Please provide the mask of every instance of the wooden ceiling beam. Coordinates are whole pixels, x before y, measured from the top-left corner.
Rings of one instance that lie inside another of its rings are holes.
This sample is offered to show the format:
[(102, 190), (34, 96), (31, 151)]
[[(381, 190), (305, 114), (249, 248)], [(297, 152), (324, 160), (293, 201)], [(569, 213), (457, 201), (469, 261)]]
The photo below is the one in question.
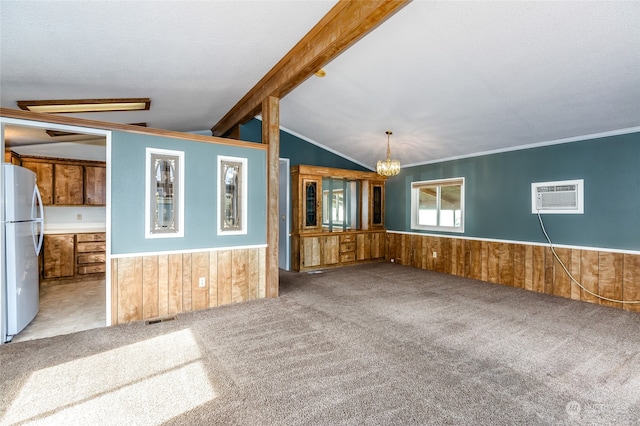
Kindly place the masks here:
[(211, 130), (214, 136), (221, 136), (226, 134), (236, 126), (247, 122), (261, 111), (262, 102), (271, 95), (280, 99), (353, 44), (411, 1), (409, 0), (375, 0), (357, 1), (341, 0), (241, 99)]

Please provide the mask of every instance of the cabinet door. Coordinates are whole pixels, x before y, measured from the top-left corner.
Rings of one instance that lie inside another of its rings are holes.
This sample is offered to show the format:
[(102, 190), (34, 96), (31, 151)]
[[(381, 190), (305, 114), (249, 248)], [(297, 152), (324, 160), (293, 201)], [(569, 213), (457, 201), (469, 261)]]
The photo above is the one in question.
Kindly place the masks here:
[(323, 264), (328, 265), (336, 264), (339, 262), (340, 256), (339, 257), (340, 252), (339, 235), (334, 235), (332, 236), (327, 236), (323, 237)]
[(84, 196), (85, 204), (90, 205), (106, 205), (106, 168), (97, 166), (84, 166)]
[(370, 218), (370, 228), (380, 228), (384, 227), (384, 183), (377, 183), (373, 182), (371, 185), (370, 208), (369, 216)]
[(75, 270), (75, 259), (74, 246), (75, 234), (59, 234), (55, 235), (44, 235), (43, 263), (43, 274), (44, 278), (55, 278), (70, 277), (74, 276)]
[(357, 235), (357, 257), (356, 255), (357, 260), (366, 260), (371, 258), (371, 234), (367, 233), (362, 233)]
[(302, 267), (305, 268), (317, 266), (321, 265), (321, 244), (320, 237), (305, 237), (301, 239), (301, 255)]
[(42, 199), (43, 205), (49, 205), (53, 204), (53, 183), (54, 167), (52, 163), (33, 162), (23, 161), (22, 166), (36, 173), (37, 183)]
[(83, 167), (78, 165), (56, 164), (54, 168), (54, 204), (63, 205), (82, 205), (84, 201), (83, 180)]
[(321, 179), (302, 178), (301, 194), (300, 198), (302, 205), (301, 212), (302, 216), (300, 221), (303, 230), (312, 230), (316, 231), (322, 229), (322, 216), (321, 205), (322, 183)]

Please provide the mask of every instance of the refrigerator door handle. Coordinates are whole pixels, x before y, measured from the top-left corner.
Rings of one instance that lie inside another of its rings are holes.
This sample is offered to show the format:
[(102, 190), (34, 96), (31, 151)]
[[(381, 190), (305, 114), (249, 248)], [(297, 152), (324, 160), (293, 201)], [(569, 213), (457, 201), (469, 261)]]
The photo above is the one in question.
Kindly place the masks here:
[(41, 195), (38, 186), (34, 184), (34, 189), (32, 197), (32, 210), (31, 215), (32, 220), (39, 220), (43, 221), (44, 219), (43, 207)]
[(32, 222), (32, 237), (35, 251), (36, 255), (39, 255), (41, 249), (43, 244), (44, 232), (44, 222), (40, 219)]
[(41, 195), (37, 185), (34, 185), (34, 189), (32, 199), (32, 211), (31, 216), (34, 221), (32, 224), (32, 234), (35, 252), (37, 256), (42, 248), (44, 233), (44, 215)]

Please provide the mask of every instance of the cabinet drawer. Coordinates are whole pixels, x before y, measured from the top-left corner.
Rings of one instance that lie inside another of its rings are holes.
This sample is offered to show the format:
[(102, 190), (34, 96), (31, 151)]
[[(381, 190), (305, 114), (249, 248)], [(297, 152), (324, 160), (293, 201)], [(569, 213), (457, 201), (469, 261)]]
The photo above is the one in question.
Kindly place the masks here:
[(80, 264), (105, 263), (106, 259), (106, 255), (104, 254), (100, 254), (92, 253), (90, 254), (78, 255), (77, 259), (77, 263)]
[(106, 241), (106, 233), (79, 233), (76, 238), (78, 242), (104, 241)]
[(77, 245), (77, 253), (98, 252), (106, 252), (106, 246), (105, 242), (78, 242)]
[(97, 273), (104, 273), (106, 269), (106, 265), (104, 264), (98, 264), (94, 265), (80, 266), (78, 268), (78, 275), (92, 274)]
[(347, 234), (343, 235), (340, 235), (340, 243), (353, 242), (357, 241), (356, 240), (356, 235), (354, 234)]
[(355, 252), (351, 252), (347, 253), (341, 253), (340, 256), (340, 262), (342, 263), (351, 262), (355, 261)]
[(350, 242), (346, 243), (341, 243), (340, 246), (340, 253), (344, 253), (355, 252), (356, 246), (356, 242)]

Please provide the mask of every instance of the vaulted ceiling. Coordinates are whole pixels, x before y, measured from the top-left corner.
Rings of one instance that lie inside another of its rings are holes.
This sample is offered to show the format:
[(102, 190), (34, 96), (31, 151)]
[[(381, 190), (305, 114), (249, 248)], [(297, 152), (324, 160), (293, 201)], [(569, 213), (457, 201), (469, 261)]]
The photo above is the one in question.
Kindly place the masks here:
[[(386, 130), (392, 130), (391, 153), (406, 165), (595, 134), (640, 128), (640, 2), (434, 2), (412, 1), (324, 67), (326, 78), (310, 77), (281, 100), (280, 122), (283, 128), (372, 168), (386, 153)], [(3, 0), (0, 4), (0, 106), (15, 109), (17, 100), (92, 98), (151, 97), (150, 111), (75, 114), (71, 116), (121, 123), (145, 122), (151, 127), (182, 131), (208, 131), (336, 4), (332, 1), (152, 1), (31, 2)], [(9, 144), (29, 144), (43, 141), (15, 137)]]

